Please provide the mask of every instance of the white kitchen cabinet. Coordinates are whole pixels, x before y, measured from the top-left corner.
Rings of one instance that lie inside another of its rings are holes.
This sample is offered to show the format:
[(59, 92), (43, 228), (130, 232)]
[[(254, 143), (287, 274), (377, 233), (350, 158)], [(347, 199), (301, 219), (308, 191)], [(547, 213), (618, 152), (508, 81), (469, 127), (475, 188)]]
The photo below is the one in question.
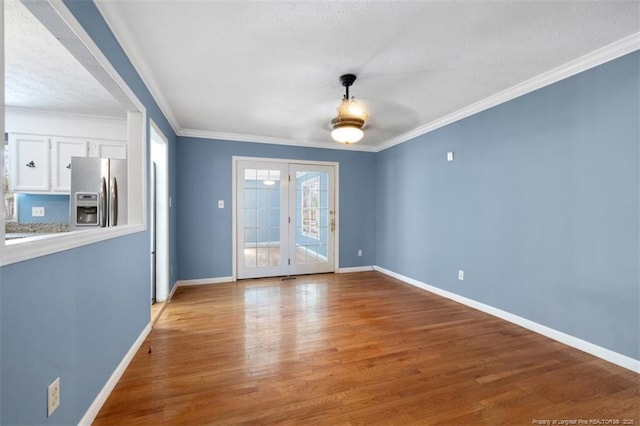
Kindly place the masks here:
[(70, 190), (71, 164), (71, 157), (91, 157), (127, 159), (127, 143), (123, 141), (100, 140), (85, 138), (38, 135), (11, 133), (9, 137), (10, 177), (10, 191), (15, 192), (42, 193), (53, 193), (68, 194)]
[(50, 138), (45, 136), (22, 134), (9, 134), (9, 152), (11, 168), (10, 173), (10, 190), (13, 192), (48, 192), (50, 187)]
[(89, 157), (107, 158), (122, 159), (127, 159), (127, 143), (120, 141), (90, 141), (89, 144), (90, 145), (89, 152)]
[(71, 173), (71, 157), (86, 157), (88, 154), (88, 141), (76, 138), (68, 138), (54, 137), (51, 141), (51, 190), (54, 192), (69, 193), (70, 189)]

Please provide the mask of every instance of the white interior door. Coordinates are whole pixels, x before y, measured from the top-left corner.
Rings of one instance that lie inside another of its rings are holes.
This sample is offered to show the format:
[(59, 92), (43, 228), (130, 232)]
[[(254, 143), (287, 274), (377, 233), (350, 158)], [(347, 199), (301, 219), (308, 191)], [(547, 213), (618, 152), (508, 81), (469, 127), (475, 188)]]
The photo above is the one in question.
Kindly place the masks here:
[(236, 170), (236, 191), (237, 273), (239, 279), (327, 272), (333, 272), (335, 268), (335, 223), (336, 218), (334, 190), (335, 186), (334, 166), (267, 161), (238, 160)]

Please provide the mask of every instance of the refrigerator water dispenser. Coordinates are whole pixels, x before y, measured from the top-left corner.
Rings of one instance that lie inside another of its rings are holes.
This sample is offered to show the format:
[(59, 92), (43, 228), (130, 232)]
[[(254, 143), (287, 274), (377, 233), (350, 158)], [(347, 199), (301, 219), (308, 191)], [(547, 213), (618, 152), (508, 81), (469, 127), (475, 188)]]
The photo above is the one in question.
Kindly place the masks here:
[(75, 196), (76, 213), (75, 218), (75, 226), (98, 226), (99, 222), (98, 211), (98, 193), (76, 193)]

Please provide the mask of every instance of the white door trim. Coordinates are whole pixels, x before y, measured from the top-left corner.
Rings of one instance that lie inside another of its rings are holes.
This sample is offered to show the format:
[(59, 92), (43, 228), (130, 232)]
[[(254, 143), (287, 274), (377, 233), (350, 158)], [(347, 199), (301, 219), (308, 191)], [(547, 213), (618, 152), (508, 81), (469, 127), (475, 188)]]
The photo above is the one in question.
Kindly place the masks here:
[[(163, 211), (156, 226), (159, 232), (164, 234), (164, 244), (160, 245), (156, 239), (156, 278), (157, 282), (156, 291), (156, 302), (164, 302), (168, 297), (171, 278), (170, 272), (170, 244), (169, 219), (170, 215), (169, 200), (169, 184), (170, 180), (168, 162), (168, 139), (153, 120), (149, 118), (150, 132), (150, 144), (154, 144), (154, 135), (158, 137), (161, 147), (162, 157), (165, 177), (163, 185), (158, 185), (156, 189), (156, 198), (161, 197), (160, 201), (160, 205)], [(153, 161), (152, 156), (152, 148), (150, 145), (149, 154), (150, 163)], [(149, 210), (152, 211), (153, 205)], [(149, 204), (153, 203), (152, 199)]]
[(232, 281), (236, 281), (238, 276), (237, 263), (237, 201), (237, 169), (239, 161), (274, 162), (282, 162), (296, 164), (301, 164), (333, 166), (335, 169), (335, 186), (334, 190), (335, 198), (335, 211), (336, 223), (334, 247), (334, 254), (335, 258), (334, 267), (334, 272), (339, 272), (339, 231), (340, 227), (339, 212), (339, 181), (339, 162), (305, 160), (293, 159), (252, 157), (240, 156), (232, 156), (232, 277)]

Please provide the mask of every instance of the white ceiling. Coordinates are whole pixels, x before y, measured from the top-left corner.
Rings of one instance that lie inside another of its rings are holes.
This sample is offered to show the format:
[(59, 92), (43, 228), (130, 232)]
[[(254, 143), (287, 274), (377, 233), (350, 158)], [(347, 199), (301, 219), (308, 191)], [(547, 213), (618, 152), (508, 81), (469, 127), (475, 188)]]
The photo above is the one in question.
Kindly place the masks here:
[[(97, 5), (178, 134), (225, 139), (336, 147), (330, 136), (330, 123), (344, 91), (337, 78), (344, 73), (355, 73), (359, 77), (350, 91), (370, 112), (364, 139), (349, 149), (376, 150), (423, 132), (447, 117), (456, 117), (487, 99), (509, 99), (499, 94), (515, 86), (525, 91), (534, 78), (626, 38), (636, 50), (640, 45), (640, 1), (627, 1), (288, 1), (96, 0)], [(122, 106), (43, 29), (16, 0), (5, 2), (6, 50), (6, 104), (39, 109), (54, 109), (98, 115), (122, 115)]]
[(19, 0), (4, 0), (5, 59), (5, 106), (12, 108), (21, 108), (51, 112), (122, 118), (126, 116), (126, 110), (79, 62)]
[(337, 77), (348, 72), (359, 76), (350, 93), (365, 104), (370, 116), (364, 138), (359, 144), (374, 149), (406, 133), (639, 31), (640, 17), (638, 1), (296, 1), (147, 1), (97, 0), (97, 4), (178, 133), (241, 140), (294, 143), (332, 147), (329, 124), (343, 93)]

